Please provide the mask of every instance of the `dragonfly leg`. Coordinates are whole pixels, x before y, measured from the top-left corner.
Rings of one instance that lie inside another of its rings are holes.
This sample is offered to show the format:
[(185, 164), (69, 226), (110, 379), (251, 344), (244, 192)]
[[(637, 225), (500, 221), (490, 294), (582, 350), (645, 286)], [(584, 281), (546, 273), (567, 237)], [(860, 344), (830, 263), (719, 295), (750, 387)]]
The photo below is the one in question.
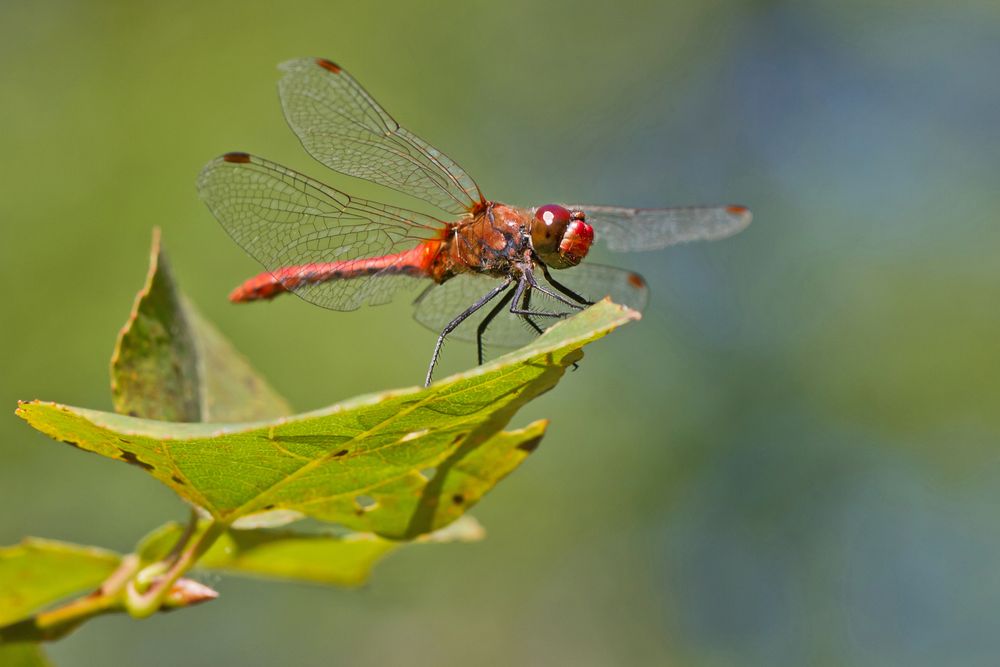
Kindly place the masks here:
[[(522, 317), (535, 332), (540, 335), (544, 333), (543, 329), (528, 315), (522, 315)], [(530, 310), (530, 302), (531, 290), (525, 290), (522, 308), (525, 310)], [(579, 367), (578, 363), (573, 362), (572, 367), (575, 372)]]
[(550, 285), (563, 294), (569, 297), (578, 303), (586, 306), (593, 305), (593, 301), (588, 300), (579, 294), (552, 278), (547, 265), (541, 264), (543, 275)]
[[(523, 318), (539, 335), (544, 333), (541, 327), (528, 316), (523, 314)], [(528, 310), (530, 305), (530, 299), (531, 291), (526, 289), (524, 296), (523, 305), (524, 310)], [(574, 371), (578, 370), (579, 366), (577, 362), (572, 362), (572, 370)]]
[(564, 297), (540, 285), (536, 284), (532, 287), (542, 293), (576, 310), (582, 310), (583, 306), (568, 300)]
[(519, 280), (510, 309), (511, 314), (526, 316), (551, 317), (561, 318), (567, 315), (567, 313), (531, 310), (521, 307), (522, 298), (526, 290), (531, 290), (530, 281), (533, 281), (528, 272)]
[[(535, 279), (533, 273), (529, 268), (524, 268), (524, 274), (531, 287), (564, 304), (578, 310), (582, 309), (582, 306), (568, 300), (564, 297), (540, 285)], [(547, 268), (544, 264), (540, 264), (543, 268), (543, 272), (547, 273)]]
[(483, 319), (480, 323), (477, 329), (477, 339), (478, 361), (479, 365), (484, 364), (484, 354), (483, 335), (490, 324), (503, 308), (510, 302), (514, 295), (514, 289), (510, 289), (506, 295), (497, 303)]
[[(539, 335), (543, 334), (543, 330), (530, 316), (522, 315), (523, 320)], [(526, 290), (523, 297), (522, 308), (526, 310), (530, 310), (531, 290)]]
[(509, 286), (512, 280), (509, 278), (490, 291), (474, 304), (468, 308), (446, 325), (438, 337), (425, 380), (425, 387), (431, 384), (432, 374), (440, 353), (441, 348), (446, 337), (465, 320), (481, 308), (498, 295)]

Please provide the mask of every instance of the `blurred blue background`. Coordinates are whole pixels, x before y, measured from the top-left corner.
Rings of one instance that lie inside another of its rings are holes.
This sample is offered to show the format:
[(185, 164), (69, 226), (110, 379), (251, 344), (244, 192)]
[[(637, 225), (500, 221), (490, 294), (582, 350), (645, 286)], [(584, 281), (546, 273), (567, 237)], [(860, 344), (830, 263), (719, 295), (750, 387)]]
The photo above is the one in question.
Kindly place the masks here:
[[(739, 202), (754, 209), (754, 225), (729, 241), (601, 260), (643, 272), (654, 291), (645, 318), (589, 348), (582, 368), (516, 418), (551, 417), (549, 434), (536, 455), (474, 510), (490, 533), (483, 544), (414, 547), (383, 562), (369, 586), (357, 591), (217, 578), (221, 601), (138, 624), (124, 617), (99, 619), (49, 649), (59, 665), (381, 664), (996, 665), (1000, 660), (997, 503), (1000, 499), (1000, 344), (999, 130), (1000, 5), (995, 2), (550, 2), (223, 2), (10, 2), (0, 4), (0, 226), (0, 284), (4, 285), (0, 438), (0, 544), (31, 534), (127, 550), (149, 528), (186, 512), (170, 492), (139, 471), (47, 441), (12, 415), (16, 400), (38, 398), (110, 410), (107, 370), (112, 344), (144, 275), (152, 226), (159, 226), (181, 286), (298, 409), (315, 408), (355, 394), (419, 382), (435, 335), (412, 321), (407, 301), (349, 314), (330, 313), (293, 298), (236, 308), (224, 296), (259, 267), (234, 245), (196, 197), (193, 180), (204, 162), (227, 150), (249, 150), (351, 190), (373, 193), (313, 163), (284, 124), (276, 96), (277, 62), (304, 55), (328, 56), (346, 67), (404, 124), (463, 164), (491, 198), (522, 204), (571, 201), (647, 206)], [(441, 374), (472, 365), (473, 346), (449, 344)]]

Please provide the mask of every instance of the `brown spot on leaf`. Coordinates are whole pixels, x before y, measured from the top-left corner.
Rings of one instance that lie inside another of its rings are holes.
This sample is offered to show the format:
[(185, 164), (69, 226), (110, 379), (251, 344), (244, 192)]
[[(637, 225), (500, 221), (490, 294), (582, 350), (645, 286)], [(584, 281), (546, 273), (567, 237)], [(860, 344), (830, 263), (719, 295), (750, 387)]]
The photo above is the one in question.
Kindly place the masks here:
[(79, 448), (81, 448), (79, 443), (71, 440), (68, 440), (64, 439), (60, 441), (62, 442), (75, 448), (81, 449)]
[(541, 440), (540, 436), (521, 443), (516, 448), (527, 453), (531, 453), (535, 451), (539, 445)]
[(463, 495), (461, 494), (453, 494), (452, 499), (453, 503), (459, 505), (463, 503), (464, 503), (465, 499)]
[(349, 450), (345, 449), (343, 449), (333, 454), (334, 458), (338, 458), (343, 456), (347, 454)]
[(152, 471), (155, 467), (150, 464), (140, 460), (134, 453), (122, 450), (119, 450), (121, 454), (122, 459), (129, 464), (138, 466), (148, 471)]
[(172, 475), (171, 478), (174, 482), (182, 486), (186, 484), (184, 480), (178, 476), (176, 475)]

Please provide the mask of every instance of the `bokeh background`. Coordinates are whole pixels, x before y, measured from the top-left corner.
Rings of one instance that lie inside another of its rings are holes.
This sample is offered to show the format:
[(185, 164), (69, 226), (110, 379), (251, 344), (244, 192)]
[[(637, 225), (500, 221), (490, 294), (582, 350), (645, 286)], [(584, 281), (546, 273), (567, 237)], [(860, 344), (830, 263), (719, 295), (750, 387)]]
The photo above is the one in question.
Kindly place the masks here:
[[(1000, 82), (1000, 5), (993, 1), (958, 3), (879, 1), (451, 2), (77, 2), (5, 0), (0, 6), (0, 283), (3, 287), (0, 359), (0, 544), (31, 534), (127, 550), (147, 529), (186, 512), (177, 499), (140, 471), (49, 442), (12, 415), (16, 399), (40, 398), (109, 410), (107, 364), (115, 336), (144, 277), (151, 228), (160, 226), (178, 278), (189, 295), (301, 410), (421, 379), (435, 335), (413, 322), (407, 301), (349, 314), (327, 312), (290, 297), (268, 305), (231, 307), (224, 295), (259, 267), (233, 244), (195, 196), (194, 178), (205, 161), (227, 150), (250, 150), (347, 188), (372, 193), (312, 162), (284, 124), (276, 96), (277, 62), (304, 55), (328, 56), (348, 68), (396, 117), (461, 163), (493, 198), (526, 205), (571, 200), (644, 206), (739, 202), (753, 207), (752, 228), (730, 241), (599, 259), (642, 271), (654, 291), (645, 319), (590, 347), (581, 369), (517, 416), (516, 424), (548, 416), (552, 426), (539, 452), (474, 510), (490, 533), (483, 544), (418, 547), (389, 557), (366, 588), (355, 590), (213, 578), (224, 597), (216, 603), (139, 623), (120, 617), (100, 619), (49, 649), (59, 665), (366, 665), (563, 664), (586, 665), (998, 665), (1000, 447), (1000, 224)], [(445, 349), (444, 372), (471, 365), (474, 347), (454, 342)]]

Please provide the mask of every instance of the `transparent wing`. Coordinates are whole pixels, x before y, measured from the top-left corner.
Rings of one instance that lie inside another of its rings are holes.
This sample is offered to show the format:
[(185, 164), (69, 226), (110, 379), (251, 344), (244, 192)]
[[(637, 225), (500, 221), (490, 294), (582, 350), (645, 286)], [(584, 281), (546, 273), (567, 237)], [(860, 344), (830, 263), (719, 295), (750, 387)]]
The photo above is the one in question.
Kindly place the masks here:
[(740, 231), (750, 224), (752, 217), (751, 212), (743, 206), (690, 207), (651, 209), (643, 209), (603, 206), (574, 205), (567, 207), (573, 210), (582, 210), (586, 215), (587, 222), (594, 228), (596, 239), (615, 251), (634, 251), (653, 250), (680, 243), (701, 240), (715, 240), (727, 237)]
[[(608, 296), (615, 302), (641, 311), (648, 301), (648, 289), (644, 280), (636, 273), (604, 265), (582, 264), (574, 268), (552, 273), (553, 279), (592, 302)], [(440, 285), (432, 286), (417, 299), (415, 317), (418, 322), (438, 333), (454, 318), (498, 284), (498, 279), (480, 274), (461, 274)], [(494, 319), (484, 333), (484, 340), (488, 347), (518, 347), (531, 341), (538, 333), (522, 317), (511, 314), (506, 306)], [(479, 325), (502, 296), (498, 296), (495, 300), (460, 325), (448, 338), (475, 342)], [(565, 305), (533, 289), (530, 298), (530, 308), (558, 312), (576, 312)], [(549, 317), (537, 317), (533, 320), (544, 330), (557, 320)], [(539, 272), (535, 278), (546, 288), (556, 291)]]
[[(271, 273), (283, 268), (388, 255), (412, 248), (424, 239), (438, 238), (446, 223), (420, 213), (352, 197), (274, 162), (243, 153), (230, 153), (207, 163), (197, 181), (200, 196), (231, 237)], [(408, 276), (394, 275), (390, 267), (371, 276), (309, 284), (293, 275), (285, 275), (283, 282), (288, 289), (309, 302), (335, 310), (353, 310), (366, 303), (375, 304), (387, 301), (395, 290), (414, 281)]]
[(333, 170), (395, 189), (418, 198), (448, 212), (458, 214), (467, 212), (484, 200), (474, 180), (454, 161), (399, 125), (345, 70), (325, 59), (304, 58), (286, 62), (279, 67), (285, 72), (279, 83), (279, 92), (286, 119), (308, 153)]

